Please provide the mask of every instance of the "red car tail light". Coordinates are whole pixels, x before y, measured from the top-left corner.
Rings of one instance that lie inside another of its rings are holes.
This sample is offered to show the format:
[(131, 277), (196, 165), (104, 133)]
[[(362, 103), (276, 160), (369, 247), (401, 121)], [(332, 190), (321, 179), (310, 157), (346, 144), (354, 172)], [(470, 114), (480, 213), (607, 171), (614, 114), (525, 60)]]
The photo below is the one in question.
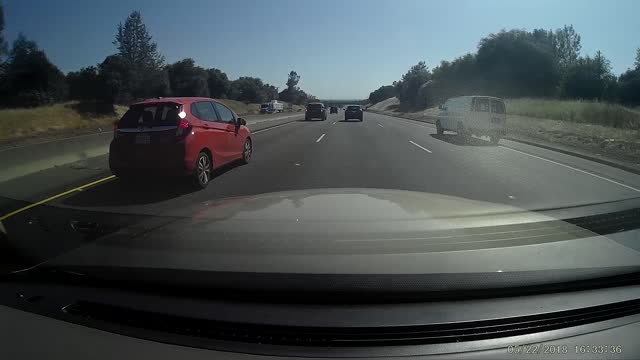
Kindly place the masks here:
[(180, 120), (178, 124), (178, 126), (176, 130), (176, 136), (179, 137), (184, 137), (188, 135), (191, 131), (192, 127), (190, 123), (184, 120)]

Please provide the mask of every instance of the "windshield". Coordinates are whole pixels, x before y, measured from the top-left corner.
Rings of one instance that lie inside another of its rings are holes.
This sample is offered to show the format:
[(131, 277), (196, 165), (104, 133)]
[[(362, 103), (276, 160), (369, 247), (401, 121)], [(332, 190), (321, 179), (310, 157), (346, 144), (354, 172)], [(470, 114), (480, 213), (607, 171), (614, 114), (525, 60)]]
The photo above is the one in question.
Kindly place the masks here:
[(640, 265), (640, 221), (637, 214), (640, 184), (640, 1), (621, 0), (612, 5), (590, 0), (565, 6), (534, 0), (526, 2), (464, 1), (321, 0), (317, 1), (186, 1), (184, 6), (161, 6), (151, 1), (57, 2), (28, 0), (0, 1), (0, 274), (29, 268), (75, 268), (78, 273), (129, 268), (203, 272), (203, 281), (220, 272), (300, 274), (437, 274), (446, 285), (453, 274), (489, 274), (529, 272), (532, 285), (556, 281), (559, 277), (539, 273), (580, 271), (585, 277), (630, 271)]
[(134, 105), (126, 112), (118, 123), (118, 128), (133, 128), (141, 126), (151, 126), (172, 125), (176, 125), (178, 118), (178, 105), (165, 103), (161, 103), (157, 104), (139, 105)]

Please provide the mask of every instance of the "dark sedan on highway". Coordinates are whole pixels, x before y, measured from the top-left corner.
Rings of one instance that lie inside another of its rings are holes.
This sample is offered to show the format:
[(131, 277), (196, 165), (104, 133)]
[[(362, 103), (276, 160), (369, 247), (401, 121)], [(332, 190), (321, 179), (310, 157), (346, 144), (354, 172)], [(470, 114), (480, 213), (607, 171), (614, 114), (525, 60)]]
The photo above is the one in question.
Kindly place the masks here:
[(345, 111), (345, 116), (344, 120), (347, 121), (350, 119), (356, 119), (360, 121), (363, 121), (363, 111), (361, 106), (359, 105), (348, 105)]
[(305, 120), (310, 121), (308, 120), (319, 119), (323, 121), (327, 119), (327, 114), (326, 109), (323, 103), (310, 103), (306, 106), (305, 113)]

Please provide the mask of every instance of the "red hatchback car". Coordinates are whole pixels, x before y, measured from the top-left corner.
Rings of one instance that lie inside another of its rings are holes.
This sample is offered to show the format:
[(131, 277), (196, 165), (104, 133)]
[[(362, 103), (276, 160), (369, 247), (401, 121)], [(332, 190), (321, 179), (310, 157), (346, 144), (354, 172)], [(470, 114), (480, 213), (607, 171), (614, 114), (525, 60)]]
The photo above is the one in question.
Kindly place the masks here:
[(250, 130), (246, 126), (246, 122), (223, 104), (212, 99), (204, 98), (181, 97), (151, 99), (131, 105), (129, 109), (114, 126), (114, 137), (110, 144), (109, 161), (111, 172), (120, 178), (125, 178), (143, 174), (156, 173), (163, 175), (190, 175), (197, 187), (204, 188), (209, 183), (213, 169), (237, 160), (249, 163), (253, 150)]

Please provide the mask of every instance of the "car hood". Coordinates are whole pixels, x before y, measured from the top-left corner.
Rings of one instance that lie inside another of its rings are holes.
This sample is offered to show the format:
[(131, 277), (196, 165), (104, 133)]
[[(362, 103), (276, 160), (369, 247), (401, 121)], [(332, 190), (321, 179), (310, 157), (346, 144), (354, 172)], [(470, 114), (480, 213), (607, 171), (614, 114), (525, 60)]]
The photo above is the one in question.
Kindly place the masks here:
[(140, 279), (162, 281), (172, 278), (178, 283), (201, 282), (222, 286), (247, 288), (305, 286), (313, 283), (307, 277), (322, 275), (321, 288), (376, 289), (408, 286), (413, 289), (453, 288), (441, 278), (456, 279), (457, 286), (470, 287), (487, 286), (495, 281), (521, 285), (615, 275), (637, 270), (640, 263), (640, 252), (622, 243), (546, 215), (509, 206), (434, 194), (405, 191), (368, 189), (324, 189), (305, 191), (292, 191), (204, 202), (194, 207), (176, 210), (162, 216), (154, 216), (110, 234), (44, 263), (40, 267), (67, 268), (86, 273), (101, 269), (111, 274), (119, 268), (121, 277), (130, 279), (140, 269)]

